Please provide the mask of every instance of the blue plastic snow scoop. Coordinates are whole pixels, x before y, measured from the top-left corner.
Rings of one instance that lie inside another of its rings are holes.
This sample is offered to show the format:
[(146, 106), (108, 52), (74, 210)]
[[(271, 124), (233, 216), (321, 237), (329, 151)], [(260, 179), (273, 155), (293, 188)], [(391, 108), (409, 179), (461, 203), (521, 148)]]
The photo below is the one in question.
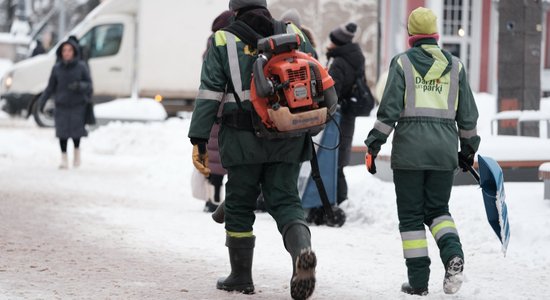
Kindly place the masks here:
[(467, 166), (469, 171), (479, 184), (482, 190), (483, 198), (488, 221), (502, 244), (502, 251), (505, 256), (510, 236), (510, 229), (508, 219), (508, 210), (505, 201), (506, 194), (505, 196), (503, 173), (501, 168), (495, 160), (489, 157), (484, 157), (478, 155), (479, 174), (472, 166)]

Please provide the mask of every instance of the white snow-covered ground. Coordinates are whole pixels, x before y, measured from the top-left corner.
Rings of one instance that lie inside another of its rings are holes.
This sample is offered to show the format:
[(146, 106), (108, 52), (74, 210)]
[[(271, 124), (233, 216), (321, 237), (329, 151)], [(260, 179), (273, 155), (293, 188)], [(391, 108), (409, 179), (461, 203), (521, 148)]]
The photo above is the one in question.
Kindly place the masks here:
[[(83, 166), (79, 169), (58, 171), (59, 151), (53, 130), (37, 128), (28, 121), (0, 120), (0, 299), (289, 299), (288, 281), (291, 271), (290, 257), (285, 251), (274, 221), (267, 214), (258, 214), (254, 230), (257, 240), (253, 272), (257, 292), (253, 297), (227, 293), (215, 290), (215, 280), (229, 272), (224, 227), (216, 224), (202, 210), (204, 203), (191, 197), (190, 184), (192, 168), (191, 147), (186, 137), (189, 120), (172, 119), (162, 123), (112, 123), (93, 132), (82, 142)], [(546, 299), (550, 293), (550, 201), (543, 201), (543, 183), (507, 183), (506, 188), (512, 234), (507, 257), (501, 255), (499, 242), (486, 221), (481, 190), (475, 186), (454, 187), (450, 205), (462, 239), (466, 256), (466, 281), (457, 296), (445, 296), (442, 289), (443, 270), (435, 243), (430, 239), (430, 254), (433, 262), (428, 299)], [(343, 205), (349, 220), (342, 228), (312, 227), (313, 246), (318, 255), (317, 286), (313, 299), (415, 299), (399, 292), (399, 287), (406, 279), (392, 183), (383, 182), (368, 174), (363, 166), (346, 168), (351, 199)]]

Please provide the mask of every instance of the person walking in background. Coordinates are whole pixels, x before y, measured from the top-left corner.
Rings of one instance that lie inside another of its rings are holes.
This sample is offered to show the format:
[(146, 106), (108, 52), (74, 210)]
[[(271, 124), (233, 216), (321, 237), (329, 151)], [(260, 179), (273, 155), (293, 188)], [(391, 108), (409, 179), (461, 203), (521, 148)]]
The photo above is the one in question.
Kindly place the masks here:
[[(327, 50), (327, 58), (329, 62), (329, 73), (335, 82), (335, 87), (340, 103), (351, 96), (352, 89), (359, 72), (364, 73), (365, 58), (360, 47), (357, 43), (353, 43), (353, 39), (358, 26), (355, 23), (351, 22), (345, 25), (341, 25), (330, 32), (330, 36), (331, 43)], [(355, 127), (355, 115), (349, 112), (340, 110), (341, 116), (340, 126), (341, 138), (338, 156), (337, 203), (340, 204), (348, 198), (348, 189), (345, 175), (343, 170), (345, 166), (349, 165), (351, 152), (352, 143)]]
[(79, 46), (71, 40), (62, 43), (56, 51), (58, 60), (52, 69), (48, 84), (38, 101), (42, 110), (46, 102), (52, 95), (54, 96), (55, 108), (54, 116), (55, 122), (56, 135), (59, 139), (62, 154), (59, 169), (67, 169), (68, 165), (67, 144), (69, 139), (72, 139), (74, 144), (74, 154), (73, 167), (79, 167), (81, 163), (80, 146), (80, 138), (87, 136), (87, 132), (85, 128), (87, 103), (91, 98), (93, 91), (91, 76), (86, 64), (79, 59)]
[[(252, 106), (249, 93), (251, 82), (252, 67), (257, 58), (255, 54), (259, 37), (273, 36), (277, 29), (285, 26), (273, 19), (268, 9), (266, 0), (231, 0), (228, 7), (236, 13), (235, 21), (229, 26), (215, 33), (209, 50), (203, 63), (200, 89), (197, 97), (188, 135), (193, 145), (193, 165), (207, 177), (210, 173), (206, 143), (210, 137), (211, 129), (216, 120), (217, 113), (221, 108), (223, 113), (219, 137), (221, 159), (228, 172), (227, 192), (224, 204), (225, 214), (226, 244), (228, 248), (231, 271), (229, 276), (218, 280), (216, 287), (223, 290), (253, 293), (252, 264), (255, 241), (253, 230), (257, 197), (262, 190), (267, 210), (275, 220), (285, 246), (292, 259), (293, 272), (290, 282), (290, 294), (295, 299), (306, 299), (314, 292), (316, 257), (311, 248), (311, 235), (305, 219), (297, 187), (297, 181), (301, 162), (311, 159), (311, 137), (307, 135), (285, 139), (272, 140), (255, 136), (252, 124)], [(296, 25), (290, 24), (285, 28), (301, 38), (300, 50), (311, 54), (312, 48)]]
[[(219, 123), (215, 123), (212, 128), (207, 146), (209, 165), (211, 171), (208, 179), (209, 183), (213, 185), (214, 189), (214, 199), (210, 199), (206, 202), (204, 210), (206, 212), (214, 212), (223, 200), (221, 197), (221, 192), (223, 185), (223, 180), (228, 171), (223, 168), (219, 151), (218, 136), (220, 127)], [(229, 26), (235, 15), (233, 11), (228, 10), (223, 12), (213, 21), (211, 29), (212, 30), (212, 34), (208, 40), (207, 45), (207, 49), (203, 55), (203, 59), (205, 58), (209, 48), (212, 46), (212, 38), (215, 32)]]
[(32, 51), (31, 56), (32, 57), (46, 53), (46, 51), (43, 45), (41, 40), (36, 40), (36, 45)]
[[(314, 36), (312, 31), (308, 28), (303, 25), (301, 19), (301, 15), (296, 9), (292, 8), (284, 12), (281, 16), (281, 21), (286, 22), (290, 22), (297, 26), (303, 33), (314, 49), (317, 47)], [(318, 56), (318, 55), (316, 51), (314, 51), (313, 55), (317, 60)]]
[(438, 33), (436, 16), (431, 10), (421, 7), (414, 10), (409, 16), (408, 27), (410, 49), (392, 59), (386, 87), (378, 111), (377, 119), (365, 142), (368, 148), (366, 162), (369, 173), (376, 173), (375, 158), (391, 133), (395, 130), (391, 158), (397, 202), (398, 215), (404, 255), (408, 272), (408, 282), (403, 283), (401, 291), (408, 294), (427, 295), (430, 267), (425, 229), (428, 226), (440, 250), (440, 257), (445, 269), (443, 288), (445, 293), (454, 294), (461, 288), (464, 256), (456, 225), (449, 211), (449, 200), (455, 172), (460, 162), (463, 171), (474, 163), (474, 156), (480, 144), (476, 129), (478, 114), (476, 104), (469, 85), (464, 66), (458, 59), (437, 45)]

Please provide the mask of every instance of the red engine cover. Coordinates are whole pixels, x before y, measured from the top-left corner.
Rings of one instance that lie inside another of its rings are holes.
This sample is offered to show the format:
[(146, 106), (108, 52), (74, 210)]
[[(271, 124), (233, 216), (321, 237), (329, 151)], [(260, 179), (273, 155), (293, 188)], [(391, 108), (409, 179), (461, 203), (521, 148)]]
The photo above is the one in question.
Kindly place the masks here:
[[(311, 70), (308, 63), (314, 61), (321, 75), (323, 91), (334, 86), (334, 81), (323, 66), (310, 55), (299, 51), (292, 51), (275, 55), (270, 59), (264, 68), (264, 75), (268, 78), (272, 78), (276, 75), (280, 78), (281, 82), (289, 82), (288, 87), (284, 88), (284, 94), (287, 104), (290, 109), (302, 108), (306, 107), (317, 108), (317, 103), (314, 103), (311, 91), (311, 78), (315, 78), (315, 74), (310, 74)], [(256, 88), (253, 79), (251, 85), (251, 100), (255, 110), (266, 127), (272, 128), (273, 126), (266, 109), (271, 108), (269, 99), (259, 97), (256, 93)]]

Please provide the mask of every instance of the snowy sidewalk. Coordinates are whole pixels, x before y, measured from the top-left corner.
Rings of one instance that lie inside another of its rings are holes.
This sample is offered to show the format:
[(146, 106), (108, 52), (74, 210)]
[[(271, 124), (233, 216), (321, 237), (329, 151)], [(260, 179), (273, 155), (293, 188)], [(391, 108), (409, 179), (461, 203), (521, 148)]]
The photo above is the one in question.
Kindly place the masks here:
[[(253, 274), (257, 292), (253, 297), (227, 293), (215, 290), (215, 279), (228, 274), (229, 268), (223, 226), (214, 223), (202, 210), (203, 203), (190, 197), (191, 149), (187, 137), (188, 120), (174, 120), (152, 124), (112, 124), (94, 131), (83, 143), (83, 167), (77, 170), (61, 171), (56, 169), (59, 158), (58, 145), (51, 130), (37, 129), (26, 122), (10, 121), (8, 126), (0, 120), (0, 299), (288, 299), (291, 264), (275, 225), (267, 214), (258, 215), (254, 230), (257, 238)], [(443, 271), (435, 243), (430, 238), (429, 246), (432, 263), (429, 299), (543, 299), (550, 293), (550, 201), (542, 201), (543, 183), (508, 183), (506, 187), (512, 234), (507, 258), (502, 257), (497, 239), (485, 219), (481, 191), (473, 185), (453, 189), (451, 208), (463, 241), (466, 258), (466, 282), (455, 297), (444, 296), (442, 288)], [(313, 299), (414, 299), (398, 292), (406, 276), (397, 224), (393, 184), (381, 182), (367, 173), (362, 165), (346, 169), (351, 199), (344, 207), (349, 219), (343, 228), (312, 227), (313, 244), (319, 259), (317, 287)]]

